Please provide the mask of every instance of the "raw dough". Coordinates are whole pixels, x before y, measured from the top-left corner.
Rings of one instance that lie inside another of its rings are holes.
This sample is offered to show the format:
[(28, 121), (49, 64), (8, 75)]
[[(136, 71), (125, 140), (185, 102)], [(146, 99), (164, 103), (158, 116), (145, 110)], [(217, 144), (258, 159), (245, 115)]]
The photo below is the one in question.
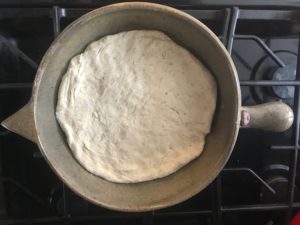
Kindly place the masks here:
[(216, 85), (211, 73), (203, 64), (184, 48), (178, 45), (162, 32), (156, 31), (134, 30), (104, 37), (90, 44), (82, 54), (76, 56), (72, 59), (60, 85), (56, 113), (58, 121), (67, 138), (71, 150), (78, 162), (87, 170), (110, 181), (122, 183), (129, 183), (145, 181), (166, 176), (174, 172), (201, 154), (205, 141), (205, 137), (210, 131), (216, 104)]

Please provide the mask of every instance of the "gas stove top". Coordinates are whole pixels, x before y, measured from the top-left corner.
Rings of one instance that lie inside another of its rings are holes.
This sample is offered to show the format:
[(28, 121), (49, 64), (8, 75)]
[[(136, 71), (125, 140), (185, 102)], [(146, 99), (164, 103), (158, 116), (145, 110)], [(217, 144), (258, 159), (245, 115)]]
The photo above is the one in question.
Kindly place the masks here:
[[(232, 155), (224, 170), (212, 184), (193, 198), (175, 206), (161, 210), (144, 213), (125, 213), (108, 210), (94, 205), (79, 197), (67, 188), (54, 174), (41, 155), (37, 146), (21, 137), (0, 127), (0, 224), (87, 224), (95, 224), (100, 222), (108, 224), (220, 224), (226, 225), (251, 224), (287, 224), (300, 207), (300, 186), (298, 162), (299, 136), (299, 104), (300, 72), (298, 58), (299, 53), (300, 13), (300, 3), (291, 1), (282, 6), (280, 1), (267, 2), (253, 1), (238, 4), (234, 1), (224, 4), (216, 0), (211, 2), (205, 1), (188, 1), (184, 3), (169, 1), (164, 3), (180, 9), (192, 15), (204, 23), (217, 34), (231, 54), (238, 71), (241, 87), (243, 105), (254, 105), (260, 103), (281, 100), (290, 105), (294, 109), (295, 119), (293, 127), (286, 132), (276, 133), (251, 129), (241, 129)], [(56, 35), (75, 19), (94, 8), (109, 3), (104, 1), (98, 4), (93, 1), (84, 1), (64, 2), (59, 6), (54, 5), (52, 1), (36, 1), (22, 2), (24, 7), (19, 7), (10, 1), (2, 1), (0, 11), (0, 118), (2, 120), (24, 105), (30, 98), (32, 85), (39, 62)]]

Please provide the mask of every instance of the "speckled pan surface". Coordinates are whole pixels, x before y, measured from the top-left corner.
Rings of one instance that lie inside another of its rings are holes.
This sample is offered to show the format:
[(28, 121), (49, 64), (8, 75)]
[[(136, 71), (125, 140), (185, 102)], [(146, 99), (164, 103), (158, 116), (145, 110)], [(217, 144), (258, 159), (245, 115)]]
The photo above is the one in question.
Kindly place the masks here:
[[(176, 204), (189, 198), (201, 191), (216, 177), (223, 167), (230, 155), (235, 142), (238, 131), (240, 118), (240, 90), (235, 68), (230, 57), (217, 37), (204, 25), (194, 18), (178, 10), (157, 4), (132, 2), (116, 4), (97, 9), (81, 17), (65, 29), (53, 43), (45, 55), (38, 70), (33, 90), (32, 100), (25, 108), (35, 119), (29, 116), (28, 123), (37, 131), (24, 136), (38, 143), (43, 155), (56, 173), (72, 190), (93, 203), (112, 209), (124, 211), (147, 211), (161, 208)], [(65, 138), (55, 118), (55, 108), (57, 100), (57, 91), (60, 83), (61, 77), (65, 72), (70, 59), (83, 51), (88, 44), (106, 35), (134, 29), (144, 29), (159, 30), (165, 33), (178, 43), (188, 49), (197, 57), (204, 62), (214, 75), (218, 85), (218, 99), (216, 112), (211, 133), (207, 139), (204, 151), (202, 155), (172, 175), (160, 179), (134, 184), (120, 184), (109, 182), (91, 174), (81, 167), (73, 157), (66, 142)]]

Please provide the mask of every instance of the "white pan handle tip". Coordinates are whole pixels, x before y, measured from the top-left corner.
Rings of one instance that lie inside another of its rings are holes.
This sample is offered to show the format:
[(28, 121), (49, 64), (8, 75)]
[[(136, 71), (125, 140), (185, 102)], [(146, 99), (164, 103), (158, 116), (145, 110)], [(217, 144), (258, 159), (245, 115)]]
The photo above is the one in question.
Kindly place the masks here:
[(240, 126), (248, 128), (255, 128), (269, 131), (278, 132), (283, 132), (287, 130), (292, 126), (294, 119), (294, 115), (292, 109), (286, 104), (280, 101), (274, 102), (266, 103), (254, 106), (244, 107), (244, 105), (241, 109), (241, 117)]

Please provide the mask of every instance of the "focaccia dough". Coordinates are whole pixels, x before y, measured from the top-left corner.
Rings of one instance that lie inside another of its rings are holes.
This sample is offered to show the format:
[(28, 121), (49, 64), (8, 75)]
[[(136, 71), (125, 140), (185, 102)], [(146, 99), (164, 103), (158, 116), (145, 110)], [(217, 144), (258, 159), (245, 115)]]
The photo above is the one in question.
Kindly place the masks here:
[(74, 57), (62, 79), (59, 89), (56, 113), (57, 119), (66, 136), (71, 151), (80, 164), (89, 171), (110, 181), (122, 183), (129, 183), (145, 181), (166, 176), (174, 172), (201, 154), (205, 141), (205, 137), (210, 131), (216, 104), (216, 85), (213, 77), (209, 70), (195, 57), (188, 51), (174, 42), (162, 32), (156, 31), (136, 30), (107, 36), (90, 44), (83, 53)]

